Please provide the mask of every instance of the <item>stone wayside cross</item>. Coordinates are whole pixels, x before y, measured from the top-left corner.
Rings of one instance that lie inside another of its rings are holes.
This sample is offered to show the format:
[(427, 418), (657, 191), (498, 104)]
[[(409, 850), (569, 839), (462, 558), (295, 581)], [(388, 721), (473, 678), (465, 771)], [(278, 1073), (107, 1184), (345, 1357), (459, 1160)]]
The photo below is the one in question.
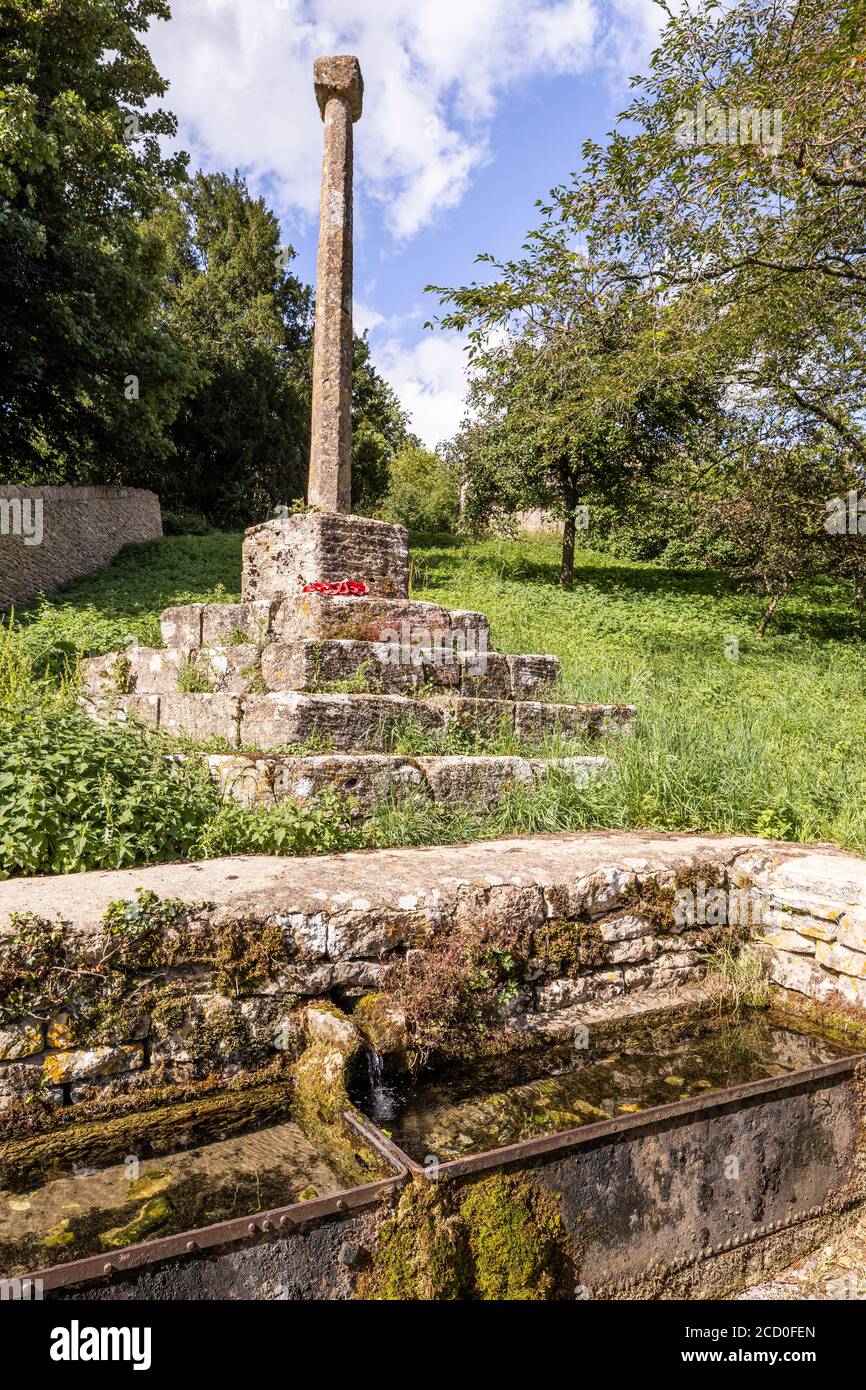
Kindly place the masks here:
[[(243, 600), (287, 601), (281, 606), (280, 630), (286, 641), (301, 632), (302, 610), (318, 597), (305, 592), (308, 585), (360, 579), (371, 597), (405, 600), (408, 595), (408, 530), (403, 526), (351, 514), (352, 298), (352, 166), (353, 124), (362, 113), (363, 81), (356, 56), (324, 56), (314, 62), (315, 92), (324, 124), (324, 146), (313, 358), (312, 418), (308, 497), (311, 510), (281, 517), (247, 529), (243, 547)], [(369, 602), (365, 597), (341, 600), (347, 636), (357, 630), (359, 618), (344, 606)]]
[(353, 176), (353, 124), (362, 114), (363, 81), (358, 60), (352, 56), (326, 56), (314, 60), (315, 92), (324, 124), (324, 148), (321, 191), (313, 365), (311, 447), (308, 492), (309, 504), (328, 512), (351, 513), (352, 292)]

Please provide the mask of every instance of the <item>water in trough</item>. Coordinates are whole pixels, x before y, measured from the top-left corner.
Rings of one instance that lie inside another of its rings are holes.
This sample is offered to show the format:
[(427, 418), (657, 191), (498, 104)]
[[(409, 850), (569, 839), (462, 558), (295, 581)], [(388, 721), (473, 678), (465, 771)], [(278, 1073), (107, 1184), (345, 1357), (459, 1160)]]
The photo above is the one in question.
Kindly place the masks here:
[(683, 1029), (652, 1033), (645, 1030), (601, 1057), (579, 1047), (556, 1045), (548, 1049), (384, 1079), (380, 1067), (373, 1067), (353, 1097), (362, 1110), (385, 1127), (398, 1146), (418, 1162), (449, 1161), (527, 1139), (641, 1111), (673, 1101), (694, 1098), (741, 1084), (791, 1073), (860, 1051), (822, 1036), (795, 1029), (760, 1011), (726, 1017), (713, 1015)]
[(176, 1151), (141, 1160), (131, 1155), (124, 1161), (93, 1168), (78, 1164), (76, 1171), (61, 1173), (22, 1191), (0, 1191), (0, 1275), (11, 1276), (244, 1215), (338, 1192), (345, 1186), (327, 1160), (290, 1118), (278, 1123), (183, 1148), (178, 1134)]

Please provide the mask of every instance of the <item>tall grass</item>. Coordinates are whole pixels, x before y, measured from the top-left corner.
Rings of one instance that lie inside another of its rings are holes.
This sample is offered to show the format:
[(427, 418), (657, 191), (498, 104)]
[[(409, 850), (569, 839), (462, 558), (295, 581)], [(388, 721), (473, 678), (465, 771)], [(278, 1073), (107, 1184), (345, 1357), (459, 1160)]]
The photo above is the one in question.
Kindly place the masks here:
[[(605, 752), (614, 765), (606, 777), (580, 788), (553, 770), (538, 788), (516, 788), (483, 815), (411, 802), (383, 806), (363, 829), (351, 824), (332, 806), (321, 825), (305, 823), (286, 809), (273, 822), (223, 805), (203, 787), (186, 836), (158, 843), (159, 827), (148, 798), (166, 795), (166, 782), (141, 781), (132, 821), (152, 829), (124, 839), (124, 853), (150, 857), (172, 853), (284, 852), (360, 844), (421, 844), (504, 834), (633, 827), (742, 833), (807, 841), (831, 841), (866, 853), (866, 651), (851, 621), (844, 589), (828, 581), (798, 591), (778, 612), (776, 625), (762, 641), (752, 636), (762, 602), (712, 573), (670, 570), (586, 552), (578, 554), (574, 589), (560, 590), (555, 541), (462, 543), (448, 538), (420, 538), (413, 549), (414, 596), (490, 614), (494, 647), (503, 651), (553, 651), (563, 663), (563, 695), (582, 702), (636, 702), (640, 712), (634, 733), (546, 746), (549, 755), (580, 751)], [(159, 644), (158, 611), (172, 603), (237, 599), (240, 583), (240, 536), (172, 537), (126, 550), (111, 567), (34, 606), (0, 631), (0, 711), (7, 730), (13, 713), (36, 728), (46, 709), (64, 713), (59, 725), (108, 752), (107, 738), (73, 708), (76, 657), (120, 647), (128, 636)], [(394, 730), (394, 748), (401, 752), (521, 752), (508, 730), (452, 730), (445, 749), (411, 719)], [(119, 749), (129, 739), (169, 760), (166, 743), (130, 728), (113, 732)], [(36, 868), (5, 871), (54, 871), (44, 856)], [(117, 854), (116, 816), (108, 842)], [(8, 746), (0, 768), (9, 770)]]

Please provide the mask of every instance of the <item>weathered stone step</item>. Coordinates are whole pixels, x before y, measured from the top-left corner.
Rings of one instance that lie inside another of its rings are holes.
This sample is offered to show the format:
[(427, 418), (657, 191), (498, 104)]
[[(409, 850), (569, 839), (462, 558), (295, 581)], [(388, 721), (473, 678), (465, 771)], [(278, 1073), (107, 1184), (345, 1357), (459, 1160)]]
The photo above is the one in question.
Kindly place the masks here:
[(82, 663), (85, 693), (93, 699), (113, 693), (121, 694), (220, 693), (244, 694), (260, 687), (262, 647), (249, 643), (224, 646), (156, 649), (140, 647), (89, 659)]
[(581, 787), (608, 767), (608, 759), (595, 756), (547, 759), (512, 756), (407, 756), (379, 753), (333, 753), (301, 756), (259, 757), (236, 754), (210, 754), (205, 757), (223, 792), (243, 804), (271, 805), (283, 800), (312, 801), (329, 789), (352, 799), (358, 816), (368, 815), (381, 804), (410, 795), (423, 797), (439, 805), (460, 806), (473, 811), (484, 811), (514, 787), (530, 788), (544, 778), (549, 769), (558, 769)]
[(167, 608), (162, 612), (160, 622), (162, 638), (167, 648), (178, 648), (186, 652), (201, 646), (217, 646), (230, 645), (240, 641), (262, 645), (272, 637), (272, 627), (279, 604), (276, 600), (267, 599), (231, 604), (191, 604)]
[(486, 729), (493, 737), (504, 729), (529, 745), (555, 733), (564, 737), (628, 729), (636, 716), (636, 708), (629, 705), (576, 705), (447, 697), (416, 699), (395, 695), (279, 693), (268, 694), (172, 693), (157, 695), (115, 695), (90, 701), (91, 712), (103, 717), (125, 717), (130, 712), (175, 734), (183, 734), (197, 741), (218, 737), (232, 745), (265, 751), (301, 744), (319, 744), (338, 751), (390, 752), (396, 735), (408, 725), (434, 736), (455, 725), (480, 731)]
[(227, 645), (241, 639), (262, 644), (275, 638), (285, 641), (342, 639), (395, 643), (432, 649), (449, 642), (456, 651), (485, 652), (489, 645), (489, 621), (483, 613), (446, 609), (438, 604), (417, 600), (370, 596), (356, 597), (306, 592), (291, 598), (267, 598), (232, 604), (192, 604), (164, 609), (160, 619), (164, 645), (189, 650), (196, 647)]
[(373, 643), (339, 639), (326, 641), (274, 642), (265, 647), (247, 643), (219, 646), (152, 648), (132, 648), (83, 662), (85, 688), (92, 698), (107, 693), (130, 694), (170, 693), (174, 691), (247, 694), (297, 690), (311, 693), (341, 682), (356, 682), (357, 693), (412, 694), (426, 689), (483, 698), (513, 699), (550, 693), (559, 676), (559, 661), (552, 655), (469, 653), (444, 649), (404, 648), (401, 643)]
[(557, 682), (561, 666), (553, 655), (480, 653), (441, 648), (405, 647), (400, 641), (375, 643), (345, 639), (319, 641), (275, 642), (264, 649), (262, 657), (262, 679), (268, 691), (294, 690), (310, 692), (332, 683), (361, 680), (369, 691), (377, 693), (414, 693), (426, 688), (479, 697), (509, 699), (549, 693)]

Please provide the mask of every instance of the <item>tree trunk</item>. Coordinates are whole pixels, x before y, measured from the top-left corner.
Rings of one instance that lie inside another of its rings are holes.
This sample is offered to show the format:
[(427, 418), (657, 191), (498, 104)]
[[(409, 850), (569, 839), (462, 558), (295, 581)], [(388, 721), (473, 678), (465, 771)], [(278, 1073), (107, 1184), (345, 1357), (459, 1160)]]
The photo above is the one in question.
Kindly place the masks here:
[(755, 633), (756, 637), (764, 637), (769, 623), (783, 595), (782, 590), (771, 597), (758, 626)]
[(574, 512), (573, 507), (566, 515), (564, 523), (561, 566), (560, 579), (560, 586), (571, 587), (574, 575), (574, 559), (576, 530)]

